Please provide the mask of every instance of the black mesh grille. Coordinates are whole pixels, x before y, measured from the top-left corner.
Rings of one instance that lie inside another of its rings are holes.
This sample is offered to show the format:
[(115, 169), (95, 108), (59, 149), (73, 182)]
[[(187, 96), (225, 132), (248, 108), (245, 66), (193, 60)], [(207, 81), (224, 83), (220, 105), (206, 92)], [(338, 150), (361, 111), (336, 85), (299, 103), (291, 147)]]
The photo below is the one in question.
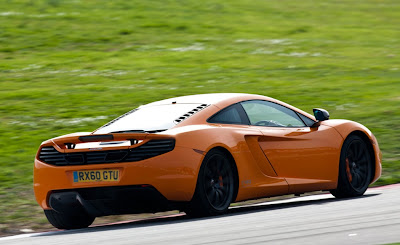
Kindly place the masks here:
[(130, 151), (128, 155), (125, 159), (125, 161), (138, 161), (153, 157), (170, 151), (174, 149), (175, 144), (175, 140), (153, 140), (155, 141), (150, 141), (147, 143), (139, 147), (135, 148)]
[(131, 162), (143, 160), (163, 154), (173, 150), (175, 145), (175, 139), (166, 139), (164, 140), (152, 140), (138, 147), (132, 149), (122, 150), (99, 151), (95, 151), (75, 153), (63, 153), (59, 152), (53, 147), (43, 147), (39, 154), (39, 159), (44, 162), (49, 164), (61, 166), (70, 165), (102, 164), (103, 163)]
[(65, 158), (65, 154), (59, 152), (53, 147), (43, 147), (40, 152), (39, 157), (39, 159), (49, 164), (58, 165), (66, 165), (67, 163), (67, 162)]

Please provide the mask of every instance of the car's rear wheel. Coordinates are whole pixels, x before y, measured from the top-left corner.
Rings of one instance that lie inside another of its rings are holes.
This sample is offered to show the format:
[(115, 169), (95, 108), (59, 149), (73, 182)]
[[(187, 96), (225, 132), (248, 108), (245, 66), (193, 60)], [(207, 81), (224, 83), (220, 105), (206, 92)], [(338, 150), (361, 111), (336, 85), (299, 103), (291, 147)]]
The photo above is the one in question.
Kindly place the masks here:
[(44, 212), (49, 222), (55, 227), (59, 229), (74, 229), (85, 228), (92, 224), (95, 218), (96, 217), (92, 217), (85, 213), (73, 215), (59, 213), (53, 210), (44, 210)]
[(331, 191), (332, 195), (340, 198), (345, 197), (349, 197), (360, 196), (364, 194), (368, 187), (371, 181), (372, 177), (372, 165), (373, 165), (370, 153), (369, 152), (367, 144), (362, 138), (356, 135), (350, 135), (345, 141), (342, 148), (341, 152), (339, 169), (338, 184), (337, 189)]
[(226, 212), (233, 198), (235, 190), (233, 164), (225, 154), (225, 153), (217, 149), (209, 151), (205, 157), (200, 168), (195, 193), (191, 201), (185, 211), (188, 215), (198, 217), (203, 216), (218, 215)]

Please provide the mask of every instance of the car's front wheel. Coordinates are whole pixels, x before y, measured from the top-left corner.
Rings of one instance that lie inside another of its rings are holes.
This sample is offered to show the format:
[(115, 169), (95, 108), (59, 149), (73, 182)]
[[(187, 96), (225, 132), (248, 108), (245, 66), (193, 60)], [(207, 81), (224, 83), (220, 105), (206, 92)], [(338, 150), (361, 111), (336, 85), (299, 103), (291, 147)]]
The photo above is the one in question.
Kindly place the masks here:
[(339, 169), (338, 184), (337, 189), (331, 191), (332, 195), (339, 198), (344, 197), (351, 197), (360, 196), (364, 194), (368, 187), (371, 181), (372, 177), (372, 169), (373, 163), (366, 142), (360, 137), (356, 135), (350, 135), (345, 141), (342, 147), (340, 159)]
[(217, 149), (213, 149), (206, 155), (202, 163), (198, 176), (197, 184), (194, 196), (185, 211), (188, 215), (197, 217), (204, 216), (217, 215), (225, 213), (233, 200), (235, 188), (234, 181), (234, 173), (232, 163), (225, 153)]
[(73, 215), (65, 214), (60, 213), (53, 210), (44, 210), (44, 212), (49, 222), (55, 227), (59, 229), (74, 229), (85, 228), (92, 224), (95, 218), (96, 217), (92, 217), (85, 213)]

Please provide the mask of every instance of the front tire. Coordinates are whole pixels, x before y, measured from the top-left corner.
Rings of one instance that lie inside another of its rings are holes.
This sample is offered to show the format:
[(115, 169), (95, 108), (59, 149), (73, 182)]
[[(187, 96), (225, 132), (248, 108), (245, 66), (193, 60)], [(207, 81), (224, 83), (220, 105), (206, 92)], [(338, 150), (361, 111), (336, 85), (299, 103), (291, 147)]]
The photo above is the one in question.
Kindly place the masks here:
[(233, 200), (235, 188), (234, 179), (235, 181), (232, 163), (225, 153), (217, 149), (209, 151), (205, 157), (200, 168), (195, 193), (191, 201), (185, 211), (189, 216), (198, 217), (224, 214), (228, 209), (230, 204)]
[(340, 159), (339, 169), (338, 184), (337, 189), (331, 191), (331, 194), (338, 198), (351, 197), (360, 196), (364, 194), (368, 187), (371, 181), (372, 177), (372, 160), (368, 148), (367, 143), (360, 137), (356, 135), (350, 135), (345, 141), (342, 147)]
[(59, 213), (53, 210), (44, 210), (44, 212), (49, 222), (55, 227), (59, 229), (76, 229), (85, 228), (91, 225), (96, 217), (92, 217), (85, 213), (75, 215), (71, 215)]

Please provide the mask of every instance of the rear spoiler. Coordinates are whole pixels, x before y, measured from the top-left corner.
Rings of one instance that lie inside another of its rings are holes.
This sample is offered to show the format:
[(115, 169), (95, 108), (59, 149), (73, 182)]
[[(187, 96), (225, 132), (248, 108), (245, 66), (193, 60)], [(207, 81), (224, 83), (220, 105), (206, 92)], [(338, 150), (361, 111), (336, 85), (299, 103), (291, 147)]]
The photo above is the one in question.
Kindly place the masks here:
[(56, 148), (58, 148), (58, 151), (62, 151), (66, 153), (71, 152), (81, 151), (83, 150), (74, 149), (77, 144), (87, 143), (94, 142), (108, 142), (127, 141), (131, 142), (130, 146), (120, 146), (116, 145), (113, 149), (125, 149), (138, 146), (147, 142), (152, 139), (170, 139), (175, 138), (171, 135), (167, 135), (144, 133), (116, 133), (114, 134), (110, 134), (96, 135), (92, 134), (84, 135), (77, 135), (54, 138), (51, 141)]

